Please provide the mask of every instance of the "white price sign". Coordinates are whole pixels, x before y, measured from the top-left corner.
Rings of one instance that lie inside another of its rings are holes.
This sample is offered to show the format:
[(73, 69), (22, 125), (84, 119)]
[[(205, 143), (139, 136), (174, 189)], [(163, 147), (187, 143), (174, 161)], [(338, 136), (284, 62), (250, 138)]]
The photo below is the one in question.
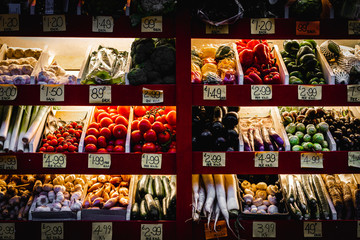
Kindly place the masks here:
[(3, 31), (19, 31), (19, 15), (17, 14), (1, 14), (0, 17), (0, 32)]
[(348, 34), (351, 35), (360, 35), (360, 21), (359, 21), (352, 20), (348, 21)]
[(256, 152), (255, 155), (255, 167), (278, 167), (279, 153), (277, 152)]
[(40, 101), (45, 102), (59, 102), (64, 101), (65, 92), (64, 87), (64, 85), (40, 85)]
[(113, 231), (112, 230), (112, 226), (113, 228), (112, 222), (93, 222), (92, 225), (92, 240), (112, 240)]
[(15, 239), (15, 223), (0, 223), (0, 240), (11, 239)]
[(1, 156), (0, 159), (0, 169), (5, 170), (17, 170), (17, 160), (16, 156)]
[(17, 87), (15, 85), (7, 84), (2, 84), (4, 85), (0, 85), (0, 100), (8, 101), (11, 100), (15, 100), (17, 96)]
[(163, 98), (163, 90), (152, 90), (145, 88), (143, 88), (142, 91), (142, 103), (145, 104), (162, 103), (163, 103), (164, 99)]
[(360, 152), (348, 152), (348, 166), (351, 167), (355, 167), (360, 168)]
[(92, 21), (92, 32), (108, 32), (112, 33), (113, 32), (114, 22), (113, 17), (109, 16), (93, 16)]
[(216, 26), (214, 25), (206, 24), (206, 34), (229, 34), (229, 28), (228, 24)]
[(44, 153), (43, 156), (43, 168), (66, 168), (66, 155), (64, 154), (54, 153), (50, 154)]
[(274, 18), (253, 18), (255, 19), (251, 19), (250, 24), (251, 30), (251, 34), (275, 34), (275, 22)]
[(21, 7), (20, 3), (10, 3), (8, 4), (9, 10), (9, 14), (21, 14)]
[(224, 85), (204, 85), (203, 88), (203, 99), (206, 100), (226, 100), (226, 86)]
[(360, 86), (358, 85), (347, 85), (347, 101), (350, 102), (360, 102)]
[(253, 232), (252, 237), (255, 238), (276, 238), (276, 223), (274, 222), (262, 222), (254, 221), (253, 224)]
[(214, 152), (203, 152), (203, 158), (202, 156), (203, 162), (203, 166), (210, 167), (225, 167), (226, 165), (226, 154), (223, 152), (218, 153)]
[(88, 157), (88, 168), (105, 169), (109, 169), (111, 165), (111, 155), (109, 154), (89, 154)]
[(142, 153), (141, 164), (142, 168), (155, 169), (161, 169), (162, 161), (162, 154), (152, 154), (144, 153), (143, 155)]
[(320, 222), (304, 222), (304, 237), (322, 237), (322, 223)]
[(51, 240), (60, 239), (64, 239), (64, 227), (62, 222), (58, 222), (60, 223), (42, 223), (41, 226), (41, 240)]
[(111, 90), (111, 86), (89, 86), (89, 103), (111, 103), (112, 99)]
[(301, 168), (323, 168), (323, 154), (321, 153), (301, 153)]
[(322, 86), (308, 85), (298, 85), (298, 100), (321, 100), (322, 98)]
[(43, 31), (46, 32), (53, 32), (66, 31), (66, 26), (65, 15), (44, 15), (43, 18)]
[(163, 31), (162, 22), (162, 16), (150, 16), (142, 18), (141, 23), (141, 32), (161, 32)]
[(268, 100), (272, 99), (272, 86), (270, 85), (252, 85), (251, 88), (251, 100)]
[(162, 240), (163, 238), (163, 224), (141, 224), (141, 240)]

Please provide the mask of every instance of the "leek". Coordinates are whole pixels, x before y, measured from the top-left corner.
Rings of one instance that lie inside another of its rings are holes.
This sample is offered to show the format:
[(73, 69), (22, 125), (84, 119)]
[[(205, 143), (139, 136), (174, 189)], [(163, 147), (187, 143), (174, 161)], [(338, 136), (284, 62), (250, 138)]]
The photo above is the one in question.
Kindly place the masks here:
[(25, 106), (19, 106), (18, 109), (15, 120), (15, 122), (14, 126), (10, 143), (9, 150), (11, 152), (16, 152), (18, 139), (19, 137), (19, 130), (21, 125), (22, 119), (23, 114)]
[(49, 106), (41, 106), (38, 112), (36, 117), (31, 125), (22, 139), (23, 142), (25, 143), (29, 143), (30, 141), (34, 136), (39, 127), (42, 120), (47, 112), (49, 108)]
[(12, 115), (9, 125), (7, 133), (7, 136), (4, 142), (4, 146), (3, 149), (7, 152), (9, 150), (10, 144), (11, 139), (16, 117), (17, 108), (15, 108), (17, 107), (13, 108), (13, 113), (10, 115)]
[(22, 140), (18, 140), (17, 149), (18, 152), (24, 152), (24, 144), (22, 141), (23, 136), (24, 136), (29, 126), (30, 119), (32, 111), (32, 106), (26, 106), (26, 108), (24, 111), (23, 120), (22, 118), (21, 126), (18, 139), (20, 139)]
[[(35, 119), (39, 110), (40, 106), (33, 106), (30, 120), (28, 127), (29, 128)], [(28, 130), (27, 128), (26, 130)]]
[(0, 150), (4, 149), (3, 148), (4, 142), (2, 141), (0, 141)]
[(13, 108), (13, 106), (9, 105), (11, 106), (5, 106), (3, 112), (3, 118), (0, 130), (0, 139), (1, 141), (5, 141), (6, 140), (9, 129), (10, 122)]

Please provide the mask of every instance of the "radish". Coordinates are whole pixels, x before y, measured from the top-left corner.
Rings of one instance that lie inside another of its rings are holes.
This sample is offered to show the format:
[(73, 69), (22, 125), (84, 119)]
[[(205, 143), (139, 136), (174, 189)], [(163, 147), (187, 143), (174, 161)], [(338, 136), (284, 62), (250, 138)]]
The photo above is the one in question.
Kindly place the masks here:
[(199, 197), (199, 174), (193, 174), (192, 177), (192, 186), (194, 202), (194, 209), (198, 209), (197, 208)]
[(214, 227), (214, 231), (217, 232), (216, 230), (216, 226), (218, 219), (220, 215), (220, 208), (218, 202), (216, 202), (215, 207), (215, 212), (214, 210), (215, 214)]
[(240, 209), (237, 192), (237, 183), (236, 178), (234, 174), (225, 174), (224, 177), (225, 177), (225, 181), (227, 197), (227, 208), (230, 215), (238, 216), (239, 211)]
[(214, 184), (214, 180), (212, 174), (202, 174), (202, 178), (204, 182), (204, 184), (206, 188), (206, 199), (204, 207), (205, 213), (211, 216), (212, 210), (212, 206), (216, 196), (216, 193)]

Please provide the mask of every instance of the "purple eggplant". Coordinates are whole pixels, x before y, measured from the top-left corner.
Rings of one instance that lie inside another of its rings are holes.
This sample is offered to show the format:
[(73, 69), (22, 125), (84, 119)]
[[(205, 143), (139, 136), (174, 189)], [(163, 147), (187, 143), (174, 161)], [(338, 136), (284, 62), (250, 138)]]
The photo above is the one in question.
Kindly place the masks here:
[(244, 151), (251, 151), (250, 143), (247, 132), (243, 133), (242, 135), (244, 143)]
[(274, 151), (274, 147), (270, 139), (269, 133), (268, 132), (266, 128), (266, 127), (263, 126), (261, 129), (261, 132), (262, 138), (264, 142), (265, 148), (269, 151)]
[(264, 145), (264, 143), (261, 136), (260, 132), (258, 128), (255, 128), (253, 131), (254, 140), (255, 150), (259, 151), (263, 151), (265, 150)]
[(274, 128), (269, 128), (268, 131), (270, 135), (270, 136), (279, 146), (283, 146), (284, 145), (284, 141), (278, 134), (275, 130)]
[(253, 132), (254, 134), (254, 130), (253, 128), (249, 128), (248, 133), (249, 142), (250, 142), (251, 151), (255, 151), (254, 140), (254, 136)]

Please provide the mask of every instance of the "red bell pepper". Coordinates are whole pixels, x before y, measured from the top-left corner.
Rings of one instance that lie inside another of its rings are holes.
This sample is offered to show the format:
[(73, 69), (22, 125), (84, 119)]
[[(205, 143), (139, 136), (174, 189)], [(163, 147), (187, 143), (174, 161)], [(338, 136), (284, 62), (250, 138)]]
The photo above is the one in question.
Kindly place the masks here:
[(256, 62), (259, 64), (267, 64), (269, 63), (271, 58), (270, 57), (270, 48), (268, 47), (264, 44), (260, 43), (261, 44), (256, 45), (253, 50), (256, 58)]
[(244, 84), (254, 84), (254, 81), (247, 75), (245, 75), (244, 78)]
[(278, 72), (270, 72), (269, 74), (264, 77), (264, 83), (267, 84), (277, 84), (281, 83), (281, 81), (280, 76)]
[(254, 84), (259, 84), (263, 83), (263, 82), (260, 76), (253, 72), (252, 72), (248, 75), (254, 82)]
[(254, 67), (250, 67), (245, 71), (245, 75), (248, 75), (252, 72), (254, 72), (258, 75), (262, 74), (258, 71), (258, 69)]
[(246, 48), (247, 46), (247, 49), (253, 50), (256, 45), (260, 43), (260, 41), (258, 40), (252, 40), (248, 42)]
[(242, 46), (237, 46), (237, 50), (239, 55), (243, 50), (248, 49), (246, 47)]
[(252, 65), (254, 60), (254, 54), (252, 50), (246, 49), (242, 51), (239, 56), (240, 64), (241, 62), (242, 66), (247, 66), (245, 67)]

